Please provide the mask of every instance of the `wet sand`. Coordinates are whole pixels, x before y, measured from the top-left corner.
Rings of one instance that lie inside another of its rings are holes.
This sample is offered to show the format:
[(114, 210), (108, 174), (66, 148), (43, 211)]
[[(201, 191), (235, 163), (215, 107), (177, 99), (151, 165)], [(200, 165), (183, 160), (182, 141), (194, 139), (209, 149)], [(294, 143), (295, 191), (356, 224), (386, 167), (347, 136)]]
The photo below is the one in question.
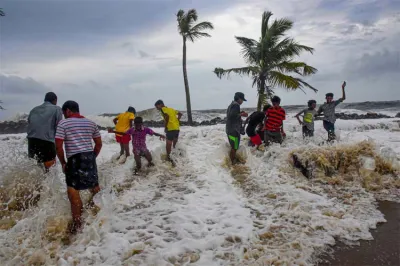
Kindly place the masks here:
[(339, 244), (334, 248), (333, 259), (327, 256), (322, 259), (329, 260), (318, 264), (321, 266), (330, 266), (334, 265), (347, 266), (379, 266), (400, 265), (400, 203), (383, 201), (379, 203), (379, 210), (385, 215), (386, 223), (377, 225), (377, 229), (371, 231), (374, 240), (370, 241), (361, 241), (359, 246), (351, 247), (343, 244)]

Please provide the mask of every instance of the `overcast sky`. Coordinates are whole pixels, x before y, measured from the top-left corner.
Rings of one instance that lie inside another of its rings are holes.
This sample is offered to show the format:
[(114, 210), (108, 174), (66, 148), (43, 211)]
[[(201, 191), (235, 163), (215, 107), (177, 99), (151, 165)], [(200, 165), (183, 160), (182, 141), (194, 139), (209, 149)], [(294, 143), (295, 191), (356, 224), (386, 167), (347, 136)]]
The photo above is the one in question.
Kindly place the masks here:
[(7, 118), (18, 112), (26, 112), (43, 101), (44, 94), (48, 91), (55, 91), (59, 97), (59, 104), (71, 99), (79, 103), (83, 114), (124, 111), (130, 104), (139, 110), (153, 107), (154, 102), (161, 97), (168, 105), (185, 111), (185, 97), (181, 63), (182, 41), (177, 31), (175, 14), (180, 9), (197, 8), (200, 21), (207, 20), (214, 24), (215, 30), (211, 32), (212, 37), (188, 44), (188, 72), (193, 109), (226, 108), (236, 91), (244, 91), (248, 100), (244, 107), (256, 106), (256, 89), (251, 87), (251, 81), (247, 78), (218, 79), (212, 71), (216, 67), (228, 68), (246, 66), (240, 55), (240, 46), (235, 42), (234, 35), (259, 39), (261, 15), (264, 10), (272, 11), (275, 18), (288, 17), (295, 22), (291, 35), (304, 44), (315, 48), (314, 55), (304, 54), (301, 59), (320, 70), (315, 76), (307, 79), (320, 92), (287, 92), (280, 88), (275, 93), (281, 97), (283, 105), (302, 104), (312, 98), (322, 103), (325, 93), (332, 91), (339, 97), (341, 81), (346, 80), (348, 84), (348, 101), (400, 100), (400, 0), (394, 0), (222, 0), (169, 0), (81, 1), (58, 0), (38, 1), (2, 0), (0, 4), (7, 16), (0, 18), (1, 41), (0, 96), (6, 111), (0, 111), (0, 120)]

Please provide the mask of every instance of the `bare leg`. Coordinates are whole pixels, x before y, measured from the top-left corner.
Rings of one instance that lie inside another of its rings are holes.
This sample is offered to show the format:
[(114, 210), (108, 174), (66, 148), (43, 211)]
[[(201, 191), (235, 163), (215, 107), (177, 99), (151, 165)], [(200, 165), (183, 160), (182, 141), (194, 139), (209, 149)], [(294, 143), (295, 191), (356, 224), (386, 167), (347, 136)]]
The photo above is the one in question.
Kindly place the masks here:
[(148, 167), (153, 166), (155, 165), (152, 163), (152, 156), (150, 152), (149, 151), (145, 151), (145, 157), (148, 162)]
[(134, 157), (136, 164), (136, 168), (135, 170), (136, 172), (140, 170), (141, 168), (141, 159), (139, 154), (135, 154)]
[(231, 149), (230, 153), (230, 157), (232, 164), (234, 164), (236, 160), (236, 150), (235, 149)]
[(120, 155), (121, 157), (124, 153), (124, 147), (122, 143), (120, 143)]
[(173, 141), (171, 140), (167, 140), (166, 143), (166, 148), (167, 156), (169, 157), (171, 152)]
[(129, 145), (129, 141), (128, 143), (122, 144), (124, 151), (124, 152), (127, 158), (128, 157), (130, 156)]
[(100, 187), (98, 185), (92, 189), (90, 189), (90, 191), (92, 195), (87, 205), (89, 208), (93, 208), (95, 205), (93, 199), (94, 196), (100, 191)]
[(174, 138), (173, 143), (173, 148), (176, 148), (176, 145), (178, 141), (178, 137), (176, 138)]
[(75, 233), (81, 228), (82, 224), (81, 218), (83, 205), (80, 196), (79, 191), (71, 187), (67, 187), (67, 191), (69, 200), (71, 205), (72, 221), (73, 221), (71, 231), (71, 233)]
[(50, 171), (49, 170), (52, 166), (56, 164), (56, 160), (55, 159), (50, 161), (44, 162), (45, 171), (46, 173)]

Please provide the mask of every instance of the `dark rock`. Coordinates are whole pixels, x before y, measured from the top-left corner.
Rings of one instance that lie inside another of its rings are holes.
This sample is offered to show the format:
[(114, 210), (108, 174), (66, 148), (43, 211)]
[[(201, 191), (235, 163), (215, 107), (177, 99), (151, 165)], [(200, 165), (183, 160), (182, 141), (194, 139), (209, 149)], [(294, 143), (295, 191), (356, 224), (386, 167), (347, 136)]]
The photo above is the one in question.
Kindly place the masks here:
[[(337, 119), (348, 120), (370, 119), (377, 119), (386, 118), (390, 118), (392, 117), (382, 114), (374, 113), (360, 114), (356, 114), (354, 113), (350, 114), (340, 113), (336, 113), (335, 115)], [(324, 118), (322, 117), (317, 117), (316, 120), (321, 120)]]
[(400, 118), (400, 113), (397, 113), (395, 117), (398, 118)]

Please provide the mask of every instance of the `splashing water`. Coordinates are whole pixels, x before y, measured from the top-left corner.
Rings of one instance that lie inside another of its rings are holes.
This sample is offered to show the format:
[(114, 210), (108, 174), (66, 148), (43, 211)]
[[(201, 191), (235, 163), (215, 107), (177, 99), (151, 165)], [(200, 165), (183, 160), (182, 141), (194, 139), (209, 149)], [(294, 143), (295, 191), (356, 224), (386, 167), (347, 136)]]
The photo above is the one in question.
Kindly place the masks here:
[[(350, 243), (363, 239), (372, 239), (369, 230), (385, 220), (376, 207), (376, 197), (391, 194), (391, 200), (399, 200), (395, 184), (389, 188), (385, 186), (384, 169), (389, 169), (387, 162), (396, 165), (400, 148), (396, 133), (378, 129), (350, 133), (343, 128), (341, 142), (344, 148), (369, 137), (376, 140), (376, 147), (371, 144), (371, 150), (383, 160), (375, 160), (373, 165), (366, 157), (356, 160), (367, 170), (378, 168), (377, 173), (382, 177), (379, 189), (367, 189), (378, 181), (374, 175), (364, 183), (359, 179), (347, 181), (341, 173), (328, 177), (322, 176), (307, 180), (288, 160), (294, 151), (310, 154), (321, 148), (317, 144), (325, 135), (321, 128), (317, 128), (317, 136), (314, 141), (304, 142), (301, 137), (301, 132), (294, 127), (283, 146), (273, 145), (263, 152), (242, 145), (238, 153), (246, 164), (230, 166), (227, 155), (229, 151), (223, 125), (209, 127), (183, 128), (178, 147), (171, 156), (176, 162), (175, 168), (161, 159), (166, 146), (156, 138), (149, 138), (148, 145), (153, 155), (155, 167), (138, 176), (133, 176), (134, 160), (129, 156), (124, 164), (113, 163), (111, 158), (119, 149), (111, 134), (102, 132), (104, 144), (98, 163), (102, 191), (93, 198), (98, 210), (85, 209), (84, 213), (85, 225), (82, 233), (72, 237), (67, 232), (70, 210), (64, 177), (58, 166), (46, 174), (31, 161), (26, 159), (26, 144), (22, 135), (8, 136), (6, 141), (0, 140), (0, 165), (1, 169), (0, 182), (3, 186), (1, 196), (2, 206), (9, 206), (10, 199), (23, 199), (21, 204), (14, 204), (15, 208), (4, 208), (4, 217), (11, 217), (15, 222), (0, 231), (0, 265), (182, 265), (294, 265), (311, 265), (317, 262), (319, 254), (327, 250), (339, 240)], [(18, 184), (30, 184), (23, 194), (40, 196), (40, 198), (19, 196), (11, 190)], [(339, 146), (325, 147), (321, 150), (340, 150)], [(90, 197), (87, 193), (83, 193), (85, 203)], [(323, 155), (328, 158), (330, 153), (321, 152), (318, 158)], [(351, 129), (358, 127), (361, 122), (357, 122)]]

